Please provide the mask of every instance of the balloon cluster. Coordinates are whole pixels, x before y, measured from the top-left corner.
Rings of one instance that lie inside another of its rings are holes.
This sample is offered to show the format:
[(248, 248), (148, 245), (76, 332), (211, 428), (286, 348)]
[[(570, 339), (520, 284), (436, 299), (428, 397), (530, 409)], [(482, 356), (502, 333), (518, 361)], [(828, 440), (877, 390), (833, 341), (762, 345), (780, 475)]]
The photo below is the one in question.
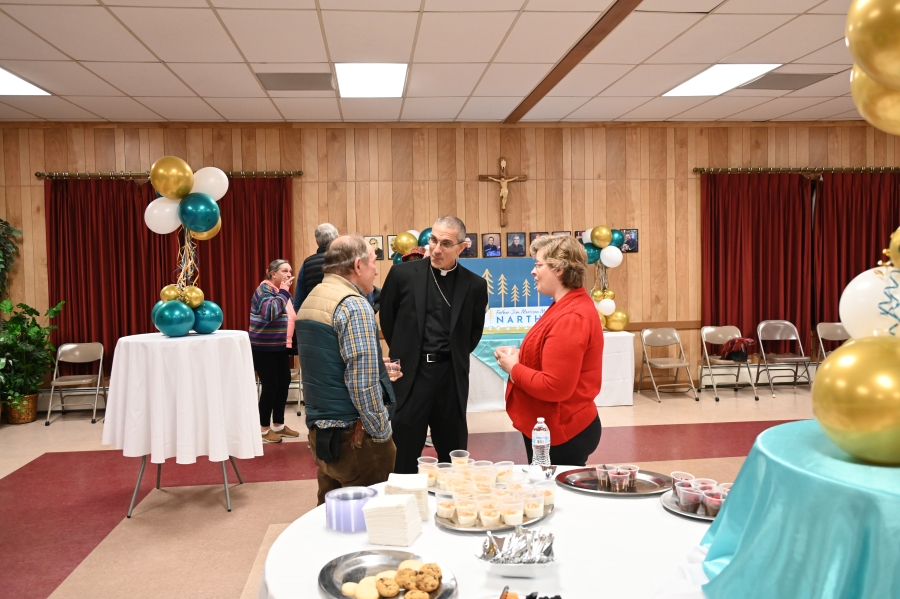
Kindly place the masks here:
[(629, 321), (628, 315), (623, 310), (616, 308), (615, 292), (608, 288), (607, 268), (616, 268), (622, 263), (623, 255), (621, 249), (626, 241), (623, 234), (620, 230), (601, 225), (585, 231), (582, 237), (589, 264), (596, 264), (597, 274), (594, 287), (591, 292), (592, 298), (595, 302), (603, 326), (612, 331), (623, 331)]
[(896, 0), (853, 0), (849, 10), (846, 25), (846, 42), (855, 63), (851, 72), (851, 91), (854, 102), (861, 115), (873, 126), (883, 131), (896, 135), (900, 134), (900, 12), (896, 8)]
[(391, 243), (391, 248), (394, 253), (393, 259), (393, 264), (398, 264), (402, 261), (402, 257), (416, 247), (424, 247), (428, 245), (432, 230), (433, 229), (429, 227), (420, 232), (416, 230), (411, 230), (398, 234)]
[(202, 290), (196, 286), (199, 276), (197, 250), (194, 240), (208, 240), (213, 238), (221, 228), (220, 210), (217, 203), (228, 191), (228, 180), (225, 172), (213, 167), (206, 167), (194, 172), (184, 160), (173, 156), (166, 156), (156, 161), (151, 167), (150, 182), (160, 197), (151, 202), (145, 211), (145, 222), (150, 230), (159, 234), (169, 234), (181, 228), (181, 243), (177, 283), (165, 286), (160, 293), (160, 299), (152, 309), (151, 318), (155, 327), (163, 334), (172, 337), (184, 336), (192, 330), (202, 334), (214, 333), (223, 323), (222, 309), (214, 302), (205, 300)]

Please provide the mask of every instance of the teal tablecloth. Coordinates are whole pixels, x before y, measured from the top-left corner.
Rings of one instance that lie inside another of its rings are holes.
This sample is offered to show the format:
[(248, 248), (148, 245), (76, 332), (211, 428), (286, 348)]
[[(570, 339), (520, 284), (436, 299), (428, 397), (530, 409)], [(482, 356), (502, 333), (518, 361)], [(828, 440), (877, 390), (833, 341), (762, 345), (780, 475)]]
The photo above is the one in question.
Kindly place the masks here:
[(489, 334), (483, 335), (473, 354), (477, 358), (483, 362), (491, 368), (506, 382), (509, 376), (498, 366), (494, 353), (496, 349), (502, 346), (512, 346), (519, 347), (525, 335), (520, 333), (516, 334), (511, 333), (509, 334)]
[(816, 421), (801, 421), (773, 427), (760, 435), (746, 460), (723, 509), (701, 542), (709, 550), (702, 567), (710, 580), (702, 589), (708, 599), (799, 599), (873, 599), (900, 598), (900, 469), (869, 465), (852, 458), (827, 439)]

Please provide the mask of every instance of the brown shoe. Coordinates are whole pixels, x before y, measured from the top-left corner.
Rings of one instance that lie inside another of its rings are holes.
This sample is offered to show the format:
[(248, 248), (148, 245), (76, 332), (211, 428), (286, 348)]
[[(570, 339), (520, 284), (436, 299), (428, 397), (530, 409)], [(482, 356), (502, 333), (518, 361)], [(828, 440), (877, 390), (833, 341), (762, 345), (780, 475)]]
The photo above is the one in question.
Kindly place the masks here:
[(279, 443), (283, 441), (280, 435), (274, 431), (270, 429), (264, 434), (262, 436), (263, 441), (267, 443)]
[(273, 431), (282, 437), (299, 437), (299, 433), (291, 429), (286, 425), (279, 431)]

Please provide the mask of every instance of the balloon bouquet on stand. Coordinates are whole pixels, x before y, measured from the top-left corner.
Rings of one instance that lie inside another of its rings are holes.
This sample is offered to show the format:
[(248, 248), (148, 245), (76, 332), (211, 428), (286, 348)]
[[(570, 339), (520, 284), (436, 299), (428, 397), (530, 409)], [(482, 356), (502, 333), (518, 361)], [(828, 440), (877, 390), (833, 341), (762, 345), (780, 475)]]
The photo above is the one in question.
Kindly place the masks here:
[(623, 331), (629, 322), (628, 316), (623, 310), (616, 308), (615, 297), (615, 292), (608, 287), (608, 269), (618, 267), (624, 258), (621, 249), (625, 241), (623, 233), (619, 230), (600, 225), (585, 231), (582, 238), (587, 255), (589, 264), (595, 264), (596, 274), (594, 286), (591, 292), (591, 296), (594, 301), (604, 327), (611, 331)]
[(160, 299), (152, 309), (151, 318), (154, 325), (162, 334), (171, 337), (182, 337), (192, 330), (201, 334), (211, 334), (221, 327), (224, 313), (217, 304), (205, 299), (203, 291), (196, 285), (199, 279), (199, 265), (196, 241), (211, 240), (221, 229), (220, 211), (217, 203), (228, 190), (228, 179), (224, 172), (214, 167), (203, 168), (194, 173), (185, 161), (171, 155), (156, 160), (150, 170), (150, 182), (160, 197), (150, 203), (145, 211), (145, 222), (151, 231), (164, 235), (178, 231), (180, 248), (177, 268), (173, 273), (177, 280), (160, 291)]
[(429, 227), (420, 232), (416, 230), (411, 230), (398, 234), (391, 243), (391, 248), (394, 253), (392, 260), (392, 264), (398, 264), (402, 262), (402, 257), (407, 254), (413, 249), (417, 247), (428, 247), (429, 239), (433, 230)]

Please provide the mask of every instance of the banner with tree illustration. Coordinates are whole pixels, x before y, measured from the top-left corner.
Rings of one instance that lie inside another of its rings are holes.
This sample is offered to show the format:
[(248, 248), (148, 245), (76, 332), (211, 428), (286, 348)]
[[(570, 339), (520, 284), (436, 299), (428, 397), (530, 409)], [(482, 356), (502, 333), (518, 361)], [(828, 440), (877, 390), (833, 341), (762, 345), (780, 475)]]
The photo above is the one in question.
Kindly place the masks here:
[(541, 295), (534, 289), (534, 280), (531, 274), (534, 264), (533, 260), (518, 258), (494, 258), (490, 259), (466, 259), (458, 263), (485, 279), (488, 287), (489, 301), (483, 334), (525, 333), (534, 325), (543, 314), (551, 302), (550, 298)]

